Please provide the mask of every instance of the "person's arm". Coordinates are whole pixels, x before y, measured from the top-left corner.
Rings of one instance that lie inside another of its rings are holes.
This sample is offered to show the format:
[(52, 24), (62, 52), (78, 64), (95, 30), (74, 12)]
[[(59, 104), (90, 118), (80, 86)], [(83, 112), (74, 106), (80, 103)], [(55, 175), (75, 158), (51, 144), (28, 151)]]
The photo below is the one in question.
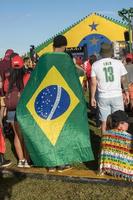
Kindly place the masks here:
[(77, 59), (73, 58), (73, 61), (75, 65), (76, 69), (77, 72), (79, 77), (80, 77), (84, 76), (84, 72), (85, 73), (83, 68), (77, 64), (76, 65), (76, 60)]
[(3, 82), (1, 74), (0, 76), (0, 96), (4, 96), (3, 93)]
[(96, 102), (95, 95), (96, 91), (97, 83), (96, 77), (91, 77), (91, 105), (92, 107), (96, 107)]
[(121, 82), (123, 90), (125, 94), (126, 102), (126, 104), (129, 104), (130, 101), (128, 89), (128, 78), (127, 74), (123, 75), (121, 78)]
[(76, 69), (79, 77), (85, 76), (84, 75), (84, 70), (80, 67), (76, 65)]

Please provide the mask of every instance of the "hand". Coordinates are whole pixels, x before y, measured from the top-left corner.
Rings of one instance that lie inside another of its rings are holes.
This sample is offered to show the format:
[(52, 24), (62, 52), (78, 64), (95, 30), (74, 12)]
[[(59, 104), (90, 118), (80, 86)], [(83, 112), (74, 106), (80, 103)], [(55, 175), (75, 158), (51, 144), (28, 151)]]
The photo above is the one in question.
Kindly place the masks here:
[(1, 107), (5, 107), (5, 101), (4, 103), (5, 96), (1, 97), (1, 103), (0, 101)]
[(85, 84), (83, 87), (83, 91), (86, 92), (87, 90), (87, 86)]
[(91, 101), (91, 106), (95, 108), (97, 107), (97, 104), (95, 98), (92, 98)]

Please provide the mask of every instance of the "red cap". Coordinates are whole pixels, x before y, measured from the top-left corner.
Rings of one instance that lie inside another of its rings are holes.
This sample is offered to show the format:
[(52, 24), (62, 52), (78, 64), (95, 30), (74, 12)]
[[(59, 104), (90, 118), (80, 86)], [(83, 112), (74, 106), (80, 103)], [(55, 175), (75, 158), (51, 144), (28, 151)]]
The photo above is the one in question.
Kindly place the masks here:
[(23, 59), (18, 55), (17, 55), (13, 57), (11, 61), (12, 63), (12, 67), (16, 69), (19, 69), (23, 67), (24, 65)]

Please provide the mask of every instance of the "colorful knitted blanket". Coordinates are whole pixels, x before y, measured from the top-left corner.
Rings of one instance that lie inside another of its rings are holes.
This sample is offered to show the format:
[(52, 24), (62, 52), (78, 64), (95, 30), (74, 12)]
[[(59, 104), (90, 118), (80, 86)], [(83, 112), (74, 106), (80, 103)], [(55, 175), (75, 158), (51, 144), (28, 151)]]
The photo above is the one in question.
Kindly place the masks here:
[(133, 135), (129, 134), (131, 133), (116, 131), (118, 130), (110, 130), (106, 132), (105, 132), (102, 137), (101, 147), (100, 166), (100, 173), (105, 173), (109, 174), (113, 176), (124, 178), (126, 180), (133, 181)]

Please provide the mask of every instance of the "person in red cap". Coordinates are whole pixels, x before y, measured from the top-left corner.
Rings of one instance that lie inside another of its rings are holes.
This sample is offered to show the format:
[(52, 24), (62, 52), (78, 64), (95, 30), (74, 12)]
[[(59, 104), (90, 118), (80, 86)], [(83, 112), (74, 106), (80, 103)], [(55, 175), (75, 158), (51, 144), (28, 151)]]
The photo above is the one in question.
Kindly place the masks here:
[(16, 109), (19, 98), (24, 88), (23, 77), (23, 68), (24, 64), (23, 59), (17, 54), (12, 57), (11, 56), (11, 61), (10, 76), (5, 80), (4, 85), (4, 91), (6, 95), (5, 100), (5, 104), (7, 111), (7, 122), (10, 123), (13, 129), (14, 133), (14, 144), (15, 148), (18, 158), (18, 167), (30, 167), (27, 161), (27, 157), (29, 159), (25, 149), (26, 149), (24, 143), (23, 138), (21, 134), (19, 126), (16, 119)]

